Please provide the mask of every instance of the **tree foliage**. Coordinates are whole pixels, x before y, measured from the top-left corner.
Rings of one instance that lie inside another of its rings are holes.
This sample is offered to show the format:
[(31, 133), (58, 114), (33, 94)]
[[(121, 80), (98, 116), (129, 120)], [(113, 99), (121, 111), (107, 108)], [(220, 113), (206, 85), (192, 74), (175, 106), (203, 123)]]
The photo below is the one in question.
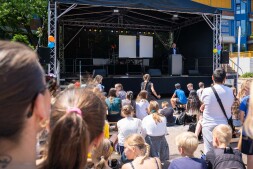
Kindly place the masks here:
[(26, 34), (29, 40), (32, 44), (32, 45), (36, 45), (36, 37), (35, 33), (32, 29), (31, 26), (34, 19), (34, 18), (38, 18), (39, 19), (41, 23), (46, 24), (45, 21), (47, 17), (47, 0), (0, 0), (0, 21), (1, 29), (6, 32), (13, 34), (11, 35), (18, 34)]

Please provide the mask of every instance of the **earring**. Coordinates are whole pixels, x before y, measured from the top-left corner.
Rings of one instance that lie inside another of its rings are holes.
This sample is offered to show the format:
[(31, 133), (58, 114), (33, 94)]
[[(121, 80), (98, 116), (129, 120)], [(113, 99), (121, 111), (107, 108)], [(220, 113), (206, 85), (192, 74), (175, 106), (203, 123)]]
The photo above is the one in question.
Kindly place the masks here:
[(41, 128), (44, 128), (48, 125), (49, 121), (50, 120), (41, 120), (43, 121), (39, 121), (41, 122), (39, 123)]

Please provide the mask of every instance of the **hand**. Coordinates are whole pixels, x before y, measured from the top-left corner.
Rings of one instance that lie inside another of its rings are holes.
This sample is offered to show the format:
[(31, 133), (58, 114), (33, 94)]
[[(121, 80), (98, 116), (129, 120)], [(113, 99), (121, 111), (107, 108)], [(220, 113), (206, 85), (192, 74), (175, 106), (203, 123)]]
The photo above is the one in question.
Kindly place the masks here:
[(200, 108), (200, 111), (203, 112), (205, 107), (205, 105), (203, 103)]
[(160, 99), (162, 97), (159, 95), (157, 95), (157, 98)]

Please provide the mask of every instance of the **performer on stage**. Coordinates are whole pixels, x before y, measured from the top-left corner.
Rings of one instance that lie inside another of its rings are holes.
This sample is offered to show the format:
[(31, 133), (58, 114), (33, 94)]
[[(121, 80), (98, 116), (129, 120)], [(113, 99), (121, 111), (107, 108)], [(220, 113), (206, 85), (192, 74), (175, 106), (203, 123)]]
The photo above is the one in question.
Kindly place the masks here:
[(172, 43), (172, 45), (169, 51), (169, 54), (180, 54), (180, 53), (177, 47), (176, 48), (176, 43)]

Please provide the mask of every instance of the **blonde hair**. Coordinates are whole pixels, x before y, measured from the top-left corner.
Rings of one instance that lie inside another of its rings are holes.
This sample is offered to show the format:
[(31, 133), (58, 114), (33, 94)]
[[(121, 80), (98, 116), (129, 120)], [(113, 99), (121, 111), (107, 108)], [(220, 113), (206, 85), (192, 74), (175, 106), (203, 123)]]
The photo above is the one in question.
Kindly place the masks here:
[(96, 75), (93, 81), (96, 83), (101, 83), (103, 78), (104, 77), (100, 75)]
[(141, 99), (147, 99), (148, 95), (148, 92), (145, 90), (141, 90), (137, 97), (136, 101), (139, 102), (140, 102)]
[(146, 81), (146, 80), (149, 81), (150, 79), (150, 75), (149, 74), (145, 74), (144, 76), (143, 74), (143, 80)]
[(115, 83), (115, 89), (117, 87), (121, 88), (122, 91), (123, 89), (123, 85), (121, 83), (117, 83), (116, 85)]
[(252, 80), (247, 80), (245, 81), (241, 84), (241, 85), (240, 89), (238, 93), (238, 98), (241, 99), (246, 96), (249, 95), (250, 84)]
[(143, 164), (144, 160), (149, 157), (150, 151), (150, 145), (146, 143), (142, 136), (139, 134), (133, 134), (131, 135), (126, 138), (125, 143), (129, 145), (130, 146), (134, 146), (138, 148), (141, 152), (140, 156), (141, 155), (144, 156), (141, 161), (140, 164)]
[(253, 92), (252, 87), (253, 89), (253, 84), (252, 82), (251, 87), (250, 93), (249, 108), (248, 113), (246, 119), (244, 123), (244, 127), (245, 131), (249, 137), (253, 138), (253, 124), (252, 126), (253, 122)]
[(193, 87), (193, 84), (192, 83), (188, 83), (187, 86), (188, 87)]
[(105, 166), (105, 164), (111, 155), (113, 150), (112, 146), (111, 148), (111, 143), (109, 139), (104, 139), (97, 148), (94, 148), (91, 153), (92, 160), (95, 162), (95, 169), (103, 169)]
[(216, 126), (213, 131), (213, 136), (217, 138), (219, 142), (226, 145), (226, 146), (229, 145), (230, 142), (232, 138), (232, 130), (230, 126), (229, 125), (221, 124), (217, 126)]
[(150, 101), (149, 108), (148, 108), (150, 115), (152, 112), (152, 116), (156, 124), (162, 122), (161, 116), (162, 117), (164, 117), (162, 114), (158, 113), (159, 107), (159, 105), (157, 101), (152, 101), (154, 100)]
[(162, 104), (162, 108), (170, 106), (169, 105), (169, 103), (167, 101), (163, 101)]
[(132, 115), (134, 112), (134, 110), (132, 106), (130, 105), (127, 105), (123, 106), (121, 110), (121, 114), (125, 117)]
[(177, 136), (175, 142), (176, 140), (176, 146), (177, 144), (178, 148), (182, 148), (184, 150), (184, 154), (187, 156), (189, 156), (193, 155), (196, 150), (198, 146), (198, 140), (195, 134), (191, 132), (184, 132), (182, 133)]

